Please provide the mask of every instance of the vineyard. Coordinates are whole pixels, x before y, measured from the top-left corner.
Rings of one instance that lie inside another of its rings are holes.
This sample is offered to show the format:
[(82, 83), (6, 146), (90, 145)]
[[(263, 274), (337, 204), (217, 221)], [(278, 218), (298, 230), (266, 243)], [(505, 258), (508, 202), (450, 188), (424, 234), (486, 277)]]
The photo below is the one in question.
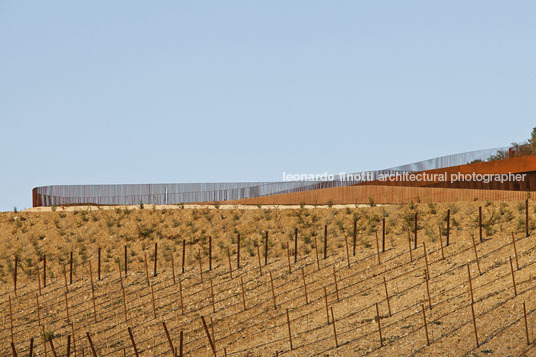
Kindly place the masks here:
[(396, 355), (507, 356), (536, 355), (534, 347), (536, 320), (536, 283), (534, 279), (536, 248), (536, 205), (531, 201), (505, 202), (475, 202), (361, 207), (262, 208), (245, 209), (216, 207), (200, 209), (177, 206), (172, 208), (130, 207), (51, 208), (48, 212), (12, 212), (0, 214), (0, 308), (3, 327), (0, 331), (0, 355), (5, 356), (311, 356)]

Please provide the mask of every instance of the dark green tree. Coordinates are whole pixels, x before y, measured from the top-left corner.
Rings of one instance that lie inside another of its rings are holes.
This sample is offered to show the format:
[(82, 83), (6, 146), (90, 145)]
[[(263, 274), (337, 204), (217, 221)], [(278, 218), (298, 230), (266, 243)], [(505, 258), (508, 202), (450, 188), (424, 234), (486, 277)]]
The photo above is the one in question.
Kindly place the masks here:
[(531, 150), (531, 154), (534, 155), (536, 154), (536, 127), (534, 128), (533, 128), (531, 133), (531, 137), (529, 140), (529, 142)]

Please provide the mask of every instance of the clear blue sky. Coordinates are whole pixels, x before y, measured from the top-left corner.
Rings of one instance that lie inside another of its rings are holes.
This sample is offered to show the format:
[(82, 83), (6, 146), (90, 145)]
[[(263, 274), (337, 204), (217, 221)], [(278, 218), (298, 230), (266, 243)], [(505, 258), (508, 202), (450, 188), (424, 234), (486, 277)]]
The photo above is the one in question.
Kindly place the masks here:
[(532, 1), (156, 1), (0, 1), (0, 210), (30, 208), (32, 187), (53, 184), (202, 182), (280, 180), (283, 171), (294, 173), (349, 172), (390, 167), (442, 155), (507, 145), (527, 138), (534, 125), (536, 108), (536, 3)]

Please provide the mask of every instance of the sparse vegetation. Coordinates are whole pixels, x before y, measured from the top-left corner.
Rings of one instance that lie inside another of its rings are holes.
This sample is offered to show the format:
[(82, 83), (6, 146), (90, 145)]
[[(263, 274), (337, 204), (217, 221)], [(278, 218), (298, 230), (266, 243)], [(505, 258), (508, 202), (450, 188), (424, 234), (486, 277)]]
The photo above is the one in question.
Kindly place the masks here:
[[(505, 329), (475, 352), (521, 355), (526, 344), (509, 337), (522, 332), (520, 323), (509, 328), (501, 316), (508, 314), (520, 319), (519, 303), (526, 300), (529, 312), (536, 308), (528, 297), (536, 286), (531, 274), (533, 262), (530, 258), (536, 248), (533, 239), (524, 239), (524, 210), (518, 202), (444, 203), (352, 208), (276, 209), (142, 209), (112, 208), (34, 212), (5, 212), (0, 217), (0, 295), (4, 321), (9, 321), (6, 294), (12, 290), (13, 256), (19, 257), (19, 299), (13, 298), (16, 346), (25, 346), (29, 336), (53, 340), (58, 351), (64, 351), (66, 336), (72, 333), (66, 318), (63, 264), (68, 264), (71, 250), (74, 263), (74, 281), (67, 295), (78, 344), (85, 340), (85, 331), (96, 332), (94, 342), (101, 353), (113, 355), (131, 347), (126, 327), (130, 325), (143, 353), (167, 354), (168, 343), (160, 321), (167, 321), (174, 344), (180, 328), (187, 333), (185, 349), (191, 355), (206, 355), (210, 352), (199, 316), (211, 316), (220, 351), (225, 347), (229, 353), (262, 355), (275, 351), (288, 352), (287, 333), (282, 313), (288, 308), (296, 341), (296, 353), (352, 355), (354, 351), (381, 353), (392, 347), (402, 354), (426, 354), (420, 310), (421, 303), (427, 304), (422, 275), (424, 259), (420, 243), (410, 262), (408, 251), (408, 229), (413, 240), (414, 216), (417, 211), (419, 242), (427, 242), (433, 310), (427, 310), (429, 327), (435, 330), (431, 348), (440, 353), (468, 354), (472, 347), (455, 342), (458, 336), (472, 342), (472, 330), (461, 324), (471, 323), (471, 314), (468, 308), (466, 263), (471, 260), (471, 270), (476, 270), (470, 234), (478, 234), (475, 224), (479, 205), (483, 207), (483, 227), (487, 240), (477, 246), (481, 260), (482, 276), (474, 275), (473, 287), (478, 297), (475, 307), (483, 339)], [(95, 281), (98, 322), (94, 324), (88, 268), (90, 260), (96, 280), (96, 247), (102, 247), (102, 281)], [(44, 329), (38, 327), (35, 314), (36, 272), (41, 269), (46, 254), (48, 287), (41, 287), (40, 312)], [(521, 269), (515, 272), (520, 296), (513, 296), (507, 256), (513, 254), (510, 234), (514, 231)], [(336, 350), (326, 321), (323, 287), (327, 289), (329, 307), (333, 307), (341, 344)], [(439, 247), (439, 228), (445, 234), (446, 209), (450, 209), (451, 246), (445, 249), (446, 259), (442, 259)], [(117, 270), (123, 263), (126, 244), (129, 274), (124, 277), (128, 323), (124, 323), (123, 300)], [(383, 264), (377, 265), (375, 233), (381, 237), (382, 218), (386, 221), (386, 252), (381, 254)], [(181, 278), (185, 302), (185, 313), (181, 313), (177, 285), (172, 284), (171, 263), (173, 256), (177, 280)], [(375, 302), (379, 302), (380, 318), (385, 329), (384, 350), (378, 348)], [(264, 234), (269, 231), (269, 263), (260, 275), (257, 261), (264, 259)], [(288, 269), (287, 249), (294, 256), (294, 227), (298, 229), (298, 261)], [(389, 317), (385, 303), (383, 276), (387, 282), (392, 301), (393, 316)], [(149, 279), (154, 289), (156, 318), (145, 276), (145, 255), (148, 261)], [(279, 309), (273, 309), (268, 272), (272, 272)], [(304, 267), (310, 303), (305, 305), (300, 270)], [(212, 254), (214, 271), (208, 272), (208, 235), (213, 237)], [(155, 241), (159, 246), (158, 276), (152, 277)], [(180, 274), (183, 238), (186, 242), (186, 265), (184, 275)], [(328, 257), (324, 261), (323, 230), (328, 223)], [(237, 233), (241, 235), (241, 268), (237, 273)], [(336, 267), (340, 299), (337, 303), (333, 282), (333, 267)], [(243, 277), (247, 310), (243, 311), (239, 276)], [(209, 279), (213, 284), (216, 297), (215, 314), (211, 306)], [(355, 258), (352, 254), (352, 238), (354, 219), (357, 229)], [(9, 341), (9, 327), (0, 331), (0, 340)], [(346, 242), (349, 246), (351, 268), (346, 267)], [(320, 271), (316, 268), (315, 238), (318, 245)], [(0, 354), (8, 354), (10, 346), (0, 343)], [(233, 279), (228, 275), (229, 255), (233, 271)], [(204, 270), (204, 282), (200, 281), (199, 264)], [(531, 230), (536, 218), (531, 208)], [(241, 340), (242, 334), (248, 334), (248, 341)], [(459, 331), (452, 337), (448, 331)]]

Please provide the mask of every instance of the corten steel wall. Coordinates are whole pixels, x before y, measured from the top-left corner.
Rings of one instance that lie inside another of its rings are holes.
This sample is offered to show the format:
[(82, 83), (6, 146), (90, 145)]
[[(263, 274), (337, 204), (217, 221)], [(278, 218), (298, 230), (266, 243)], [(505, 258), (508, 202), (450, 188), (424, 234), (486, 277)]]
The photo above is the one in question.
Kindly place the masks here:
[(448, 182), (435, 182), (403, 181), (399, 182), (377, 181), (362, 183), (352, 186), (313, 190), (303, 192), (274, 195), (230, 202), (232, 204), (326, 204), (330, 202), (335, 204), (368, 203), (371, 198), (378, 204), (399, 203), (408, 203), (412, 201), (435, 202), (471, 201), (475, 199), (484, 200), (522, 200), (527, 198), (528, 192), (534, 191), (536, 187), (536, 156), (523, 156), (498, 161), (482, 162), (419, 172), (430, 174), (446, 173), (449, 180), (451, 175), (458, 173), (465, 174), (516, 174), (527, 173), (523, 182), (513, 182), (485, 184), (479, 181), (463, 182), (452, 184)]
[(449, 202), (481, 200), (508, 201), (515, 201), (524, 200), (528, 197), (535, 200), (536, 196), (534, 192), (527, 193), (522, 191), (500, 190), (441, 188), (415, 187), (385, 186), (361, 185), (355, 186), (339, 187), (309, 191), (268, 196), (227, 202), (228, 204), (271, 205), (292, 205), (305, 204), (316, 205), (339, 204), (368, 204), (371, 198), (375, 204), (403, 204), (411, 202)]
[[(334, 181), (314, 182), (301, 181), (283, 182), (252, 182), (230, 183), (198, 183), (176, 184), (136, 184), (114, 185), (61, 185), (37, 187), (33, 189), (33, 206), (76, 205), (90, 204), (99, 205), (133, 205), (142, 202), (148, 204), (178, 204), (183, 203), (232, 201), (262, 197), (286, 193), (305, 192), (327, 188), (342, 187), (359, 184), (361, 180), (346, 180), (336, 177)], [(451, 155), (372, 172), (374, 177), (387, 173), (429, 170), (464, 164), (477, 160), (484, 160), (495, 154), (500, 150), (505, 150), (509, 148), (496, 148)]]
[[(432, 180), (424, 181), (378, 181), (378, 180), (362, 183), (360, 185), (377, 185), (400, 186), (423, 187), (459, 188), (480, 189), (510, 190), (525, 191), (536, 191), (536, 156), (523, 156), (508, 159), (486, 162), (482, 162), (455, 166), (440, 169), (421, 171), (430, 178), (437, 174), (446, 175), (447, 181)], [(473, 173), (480, 174), (525, 174), (523, 181), (517, 181), (509, 180), (505, 182), (491, 181), (487, 183), (483, 181), (459, 181), (451, 182), (452, 177), (456, 177), (457, 174), (472, 175)]]

